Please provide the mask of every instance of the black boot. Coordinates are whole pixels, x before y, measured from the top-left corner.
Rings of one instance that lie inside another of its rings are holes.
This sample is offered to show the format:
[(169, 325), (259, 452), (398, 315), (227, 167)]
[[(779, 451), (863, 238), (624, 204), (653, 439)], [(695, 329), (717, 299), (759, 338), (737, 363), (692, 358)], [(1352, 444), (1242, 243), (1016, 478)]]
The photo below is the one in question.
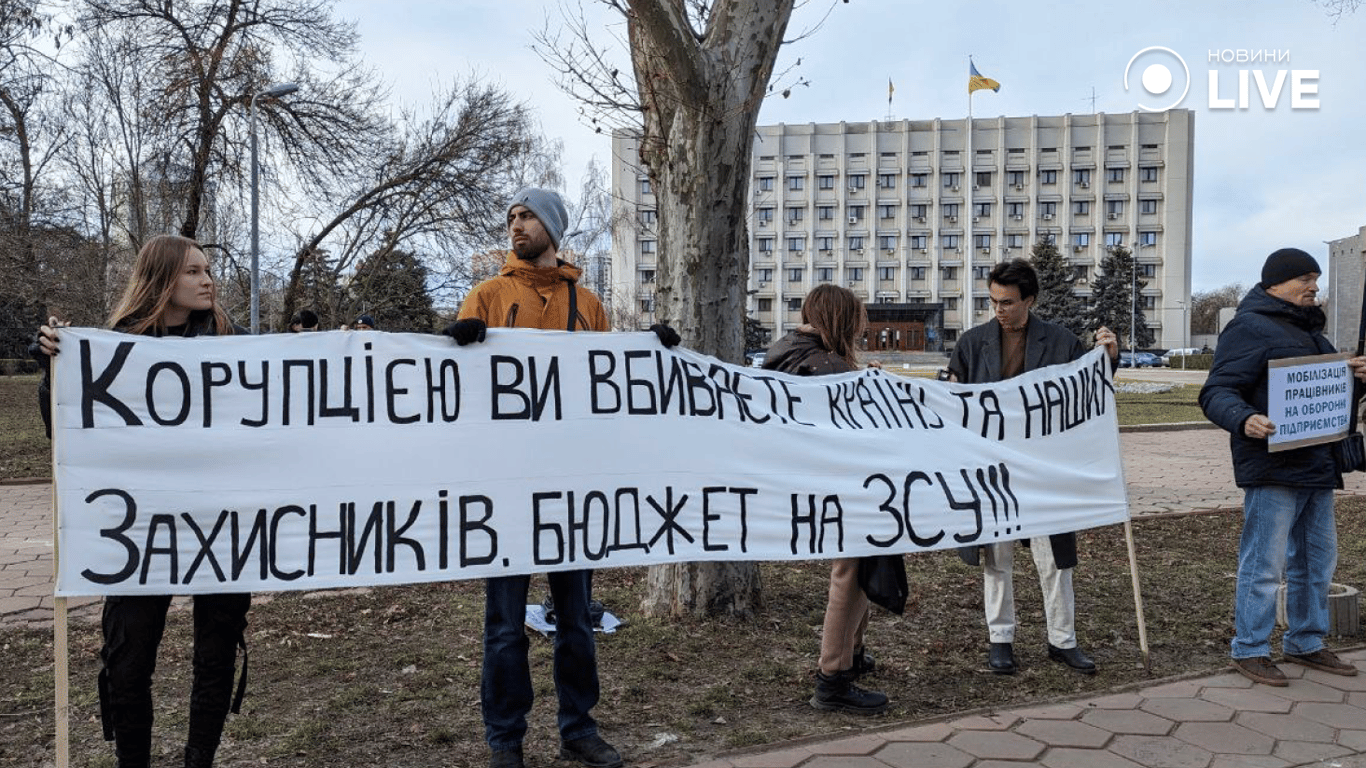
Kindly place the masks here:
[(216, 748), (206, 748), (190, 746), (186, 746), (184, 752), (184, 764), (185, 768), (211, 768), (216, 750)]
[(150, 764), (151, 734), (151, 728), (133, 728), (123, 727), (114, 729), (115, 752), (118, 768), (149, 768)]
[(886, 709), (888, 705), (887, 695), (879, 692), (866, 690), (854, 685), (855, 673), (852, 668), (828, 676), (818, 671), (815, 695), (810, 700), (810, 704), (816, 709), (830, 711), (843, 711), (859, 714), (876, 714)]
[(876, 662), (874, 658), (866, 653), (865, 649), (861, 648), (854, 653), (852, 669), (856, 677), (872, 674), (876, 668)]

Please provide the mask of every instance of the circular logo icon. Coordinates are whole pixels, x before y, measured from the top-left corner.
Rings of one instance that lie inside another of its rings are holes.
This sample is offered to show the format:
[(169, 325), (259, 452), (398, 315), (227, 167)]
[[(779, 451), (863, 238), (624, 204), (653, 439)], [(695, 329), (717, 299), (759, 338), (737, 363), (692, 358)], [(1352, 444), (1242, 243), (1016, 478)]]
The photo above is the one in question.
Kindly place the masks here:
[[(1129, 91), (1130, 73), (1138, 59), (1143, 56), (1146, 61), (1154, 58), (1174, 60), (1180, 67), (1184, 83), (1180, 95), (1171, 103), (1160, 106), (1152, 106), (1142, 103), (1138, 104), (1139, 108), (1148, 111), (1162, 111), (1179, 106), (1189, 91), (1191, 79), (1189, 69), (1181, 56), (1171, 49), (1163, 46), (1150, 46), (1139, 51), (1133, 55), (1126, 66), (1123, 79), (1125, 92)], [(1159, 61), (1148, 64), (1142, 71), (1140, 82), (1143, 91), (1154, 97), (1160, 97), (1172, 90), (1174, 75), (1168, 61)]]

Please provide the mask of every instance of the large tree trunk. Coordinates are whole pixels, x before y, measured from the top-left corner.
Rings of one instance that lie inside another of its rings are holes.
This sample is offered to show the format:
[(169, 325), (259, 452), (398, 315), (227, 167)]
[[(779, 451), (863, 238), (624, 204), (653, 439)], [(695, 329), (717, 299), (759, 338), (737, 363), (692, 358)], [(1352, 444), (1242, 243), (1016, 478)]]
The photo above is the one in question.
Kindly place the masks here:
[[(743, 354), (743, 323), (748, 270), (747, 193), (754, 128), (792, 8), (792, 0), (719, 0), (711, 6), (703, 31), (694, 31), (681, 0), (630, 0), (629, 31), (633, 64), (644, 113), (644, 132), (639, 151), (658, 200), (659, 257), (656, 312), (660, 319), (675, 326), (689, 348), (737, 363)], [(651, 568), (643, 610), (654, 615), (746, 614), (762, 606), (757, 563), (691, 563)]]

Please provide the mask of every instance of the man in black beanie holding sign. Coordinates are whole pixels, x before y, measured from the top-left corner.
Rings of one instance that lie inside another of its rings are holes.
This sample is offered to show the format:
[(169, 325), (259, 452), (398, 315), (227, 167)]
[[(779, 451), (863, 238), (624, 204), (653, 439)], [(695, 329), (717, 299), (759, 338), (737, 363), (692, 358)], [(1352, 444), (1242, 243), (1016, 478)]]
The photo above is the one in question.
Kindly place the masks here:
[[(1274, 360), (1336, 353), (1323, 333), (1326, 318), (1316, 301), (1321, 270), (1317, 261), (1302, 249), (1282, 248), (1265, 259), (1260, 282), (1241, 300), (1234, 318), (1221, 333), (1212, 368), (1198, 398), (1205, 415), (1229, 433), (1236, 484), (1246, 492), (1235, 596), (1235, 635), (1230, 646), (1233, 668), (1255, 682), (1284, 687), (1289, 682), (1270, 657), (1270, 637), (1275, 623), (1277, 587), (1285, 573), (1287, 629), (1282, 639), (1283, 660), (1337, 675), (1354, 676), (1359, 670), (1323, 647), (1329, 619), (1328, 588), (1336, 565), (1337, 549), (1332, 490), (1342, 486), (1331, 444), (1316, 444), (1270, 453), (1267, 440), (1277, 429), (1268, 416), (1268, 363)], [(1347, 361), (1356, 378), (1366, 381), (1366, 357)]]

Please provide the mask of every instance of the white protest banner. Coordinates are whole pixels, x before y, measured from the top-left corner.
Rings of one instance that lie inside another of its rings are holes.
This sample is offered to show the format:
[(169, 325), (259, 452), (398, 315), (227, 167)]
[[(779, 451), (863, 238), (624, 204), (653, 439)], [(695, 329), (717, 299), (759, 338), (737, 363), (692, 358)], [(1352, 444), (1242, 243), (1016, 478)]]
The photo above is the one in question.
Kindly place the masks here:
[(74, 595), (310, 589), (450, 580), (519, 573), (702, 560), (779, 560), (912, 552), (1071, 531), (1128, 520), (1110, 370), (1102, 352), (993, 385), (963, 385), (899, 377), (876, 369), (808, 379), (729, 365), (684, 349), (665, 350), (652, 335), (490, 330), (486, 343), (457, 347), (444, 337), (363, 331), (250, 337), (156, 339), (88, 329), (64, 329), (56, 365), (54, 441), (60, 556), (57, 595)]
[(1277, 429), (1268, 439), (1268, 452), (1277, 452), (1310, 445), (1332, 442), (1345, 438), (1349, 425), (1352, 394), (1352, 378), (1346, 362), (1351, 355), (1346, 353), (1277, 359), (1268, 362), (1268, 417)]

